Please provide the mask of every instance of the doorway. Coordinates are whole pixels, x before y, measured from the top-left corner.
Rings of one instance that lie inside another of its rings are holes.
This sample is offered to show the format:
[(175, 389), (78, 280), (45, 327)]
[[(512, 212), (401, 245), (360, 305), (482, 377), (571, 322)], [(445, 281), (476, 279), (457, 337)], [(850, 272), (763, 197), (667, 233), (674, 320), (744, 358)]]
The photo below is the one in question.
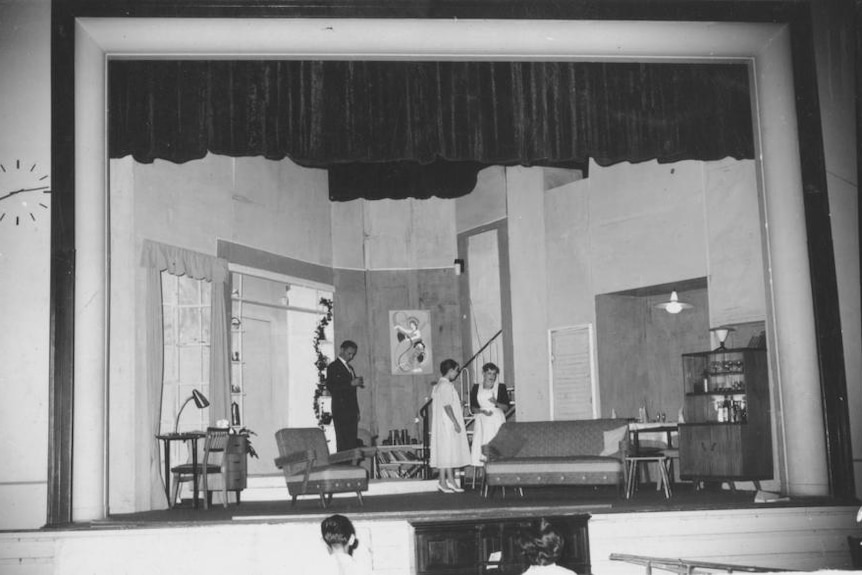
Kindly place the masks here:
[[(259, 457), (248, 459), (248, 472), (250, 476), (275, 475), (281, 474), (272, 462), (278, 455), (274, 436), (277, 430), (286, 427), (312, 427), (317, 425), (313, 404), (315, 385), (318, 379), (314, 342), (317, 326), (325, 312), (321, 305), (321, 299), (332, 299), (332, 289), (303, 285), (296, 279), (269, 272), (244, 269), (232, 273), (231, 401), (236, 404), (240, 417), (239, 424), (253, 431), (252, 442)], [(322, 352), (332, 356), (331, 349)]]

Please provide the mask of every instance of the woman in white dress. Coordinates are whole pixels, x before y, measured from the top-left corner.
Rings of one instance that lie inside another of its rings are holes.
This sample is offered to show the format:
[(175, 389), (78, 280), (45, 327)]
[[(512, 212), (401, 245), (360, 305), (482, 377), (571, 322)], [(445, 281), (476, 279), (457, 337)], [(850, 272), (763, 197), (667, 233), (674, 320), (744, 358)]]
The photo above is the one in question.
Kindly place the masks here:
[(440, 366), (440, 370), (443, 375), (432, 389), (432, 413), (430, 447), (430, 466), (438, 469), (439, 477), (438, 491), (445, 493), (462, 492), (463, 490), (455, 481), (454, 468), (460, 468), (470, 464), (470, 453), (467, 440), (460, 397), (452, 381), (457, 378), (460, 371), (458, 363), (451, 359), (445, 359)]
[(510, 399), (505, 385), (497, 381), (499, 369), (495, 364), (488, 362), (482, 367), (483, 379), (482, 384), (475, 384), (471, 389), (470, 397), (471, 411), (475, 414), (471, 451), (471, 464), (476, 467), (484, 467), (484, 456), (482, 452), (482, 447), (491, 441), (505, 421), (505, 410), (510, 406)]

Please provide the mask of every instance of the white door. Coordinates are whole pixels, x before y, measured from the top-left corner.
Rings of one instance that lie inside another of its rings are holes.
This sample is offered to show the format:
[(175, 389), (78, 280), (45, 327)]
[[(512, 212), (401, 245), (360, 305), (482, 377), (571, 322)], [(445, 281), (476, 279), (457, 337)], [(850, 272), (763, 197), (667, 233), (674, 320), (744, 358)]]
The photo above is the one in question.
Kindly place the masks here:
[(551, 402), (551, 420), (568, 420), (591, 419), (598, 416), (599, 410), (595, 377), (595, 368), (592, 324), (549, 330), (551, 356), (550, 360), (551, 388), (550, 392)]
[(278, 456), (274, 435), (276, 430), (285, 426), (288, 411), (287, 326), (287, 315), (285, 310), (246, 303), (243, 306), (243, 380), (244, 388), (242, 424), (257, 433), (251, 439), (259, 458), (248, 458), (248, 475), (281, 474), (272, 461)]

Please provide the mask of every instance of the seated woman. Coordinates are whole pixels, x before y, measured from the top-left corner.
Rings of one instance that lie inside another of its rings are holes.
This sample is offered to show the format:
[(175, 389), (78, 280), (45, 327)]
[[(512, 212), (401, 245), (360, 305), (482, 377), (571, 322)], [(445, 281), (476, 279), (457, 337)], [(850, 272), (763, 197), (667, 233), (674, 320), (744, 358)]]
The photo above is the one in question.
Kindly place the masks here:
[(496, 380), (500, 370), (495, 364), (489, 362), (482, 366), (483, 378), (482, 383), (473, 385), (470, 394), (471, 411), (475, 414), (471, 452), (471, 464), (476, 467), (484, 467), (484, 457), (482, 453), (482, 447), (493, 439), (502, 425), (505, 421), (505, 411), (510, 405), (509, 395), (505, 385)]

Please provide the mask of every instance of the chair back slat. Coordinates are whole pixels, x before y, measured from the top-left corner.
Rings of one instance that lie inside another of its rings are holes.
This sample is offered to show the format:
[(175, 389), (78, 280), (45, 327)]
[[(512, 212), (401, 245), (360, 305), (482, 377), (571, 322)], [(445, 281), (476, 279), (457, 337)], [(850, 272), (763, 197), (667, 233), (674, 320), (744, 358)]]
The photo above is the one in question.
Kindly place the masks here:
[[(204, 447), (204, 456), (202, 461), (206, 464), (220, 464), (227, 446), (229, 435), (229, 428), (220, 428), (208, 427), (207, 429)], [(210, 455), (215, 453), (223, 456), (217, 461), (211, 460)]]

